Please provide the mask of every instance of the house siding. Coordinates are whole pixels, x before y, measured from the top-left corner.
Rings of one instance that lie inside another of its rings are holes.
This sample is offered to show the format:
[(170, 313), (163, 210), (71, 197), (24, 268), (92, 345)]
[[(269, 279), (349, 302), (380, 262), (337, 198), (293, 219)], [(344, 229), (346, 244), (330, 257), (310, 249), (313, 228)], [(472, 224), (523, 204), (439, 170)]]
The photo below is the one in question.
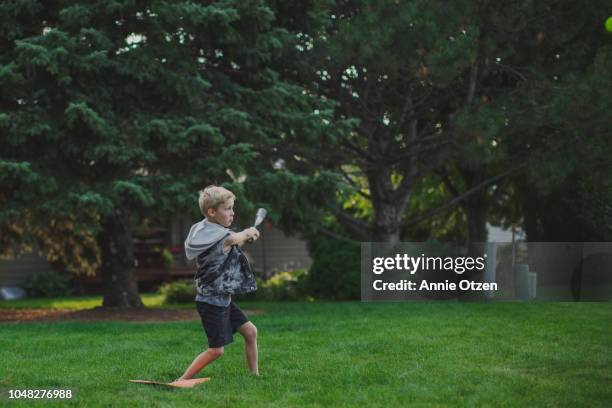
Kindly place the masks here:
[(245, 250), (252, 258), (253, 268), (267, 278), (279, 272), (301, 268), (309, 269), (312, 263), (305, 241), (295, 237), (290, 237), (286, 235), (281, 231), (267, 224), (259, 228), (261, 232), (260, 239), (251, 245), (245, 246)]
[(42, 257), (35, 253), (27, 253), (29, 254), (24, 254), (14, 259), (0, 261), (0, 286), (19, 286), (23, 284), (28, 277), (35, 273), (44, 273), (49, 272), (52, 270), (51, 266), (44, 257)]

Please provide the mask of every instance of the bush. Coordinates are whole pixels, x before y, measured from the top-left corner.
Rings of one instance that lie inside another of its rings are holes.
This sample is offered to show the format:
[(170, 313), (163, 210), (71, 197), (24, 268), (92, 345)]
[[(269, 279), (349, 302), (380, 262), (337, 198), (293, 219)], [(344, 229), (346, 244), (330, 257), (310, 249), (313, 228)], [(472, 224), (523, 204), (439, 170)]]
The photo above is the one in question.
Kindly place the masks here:
[(162, 285), (159, 290), (161, 294), (165, 296), (164, 303), (168, 304), (187, 303), (194, 301), (196, 294), (196, 289), (194, 280), (182, 280), (168, 283)]
[(70, 295), (73, 291), (72, 278), (68, 273), (52, 272), (36, 273), (28, 277), (25, 282), (24, 286), (29, 296), (34, 297), (57, 297)]
[(258, 290), (257, 299), (276, 301), (293, 300), (301, 299), (306, 296), (307, 271), (303, 269), (295, 269), (297, 270), (281, 272), (275, 275), (267, 281), (263, 282), (261, 286)]
[(314, 254), (314, 261), (310, 270), (308, 282), (308, 288), (313, 296), (340, 300), (353, 299), (359, 299), (361, 294), (361, 282), (360, 245), (349, 241), (325, 239), (318, 242)]

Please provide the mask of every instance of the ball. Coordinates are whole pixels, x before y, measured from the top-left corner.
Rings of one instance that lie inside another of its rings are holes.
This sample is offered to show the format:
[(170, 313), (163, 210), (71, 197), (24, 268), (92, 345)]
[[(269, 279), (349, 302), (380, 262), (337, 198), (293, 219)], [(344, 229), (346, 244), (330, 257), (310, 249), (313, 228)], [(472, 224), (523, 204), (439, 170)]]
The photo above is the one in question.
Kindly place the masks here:
[(608, 32), (612, 32), (612, 17), (609, 17), (605, 22), (605, 27)]

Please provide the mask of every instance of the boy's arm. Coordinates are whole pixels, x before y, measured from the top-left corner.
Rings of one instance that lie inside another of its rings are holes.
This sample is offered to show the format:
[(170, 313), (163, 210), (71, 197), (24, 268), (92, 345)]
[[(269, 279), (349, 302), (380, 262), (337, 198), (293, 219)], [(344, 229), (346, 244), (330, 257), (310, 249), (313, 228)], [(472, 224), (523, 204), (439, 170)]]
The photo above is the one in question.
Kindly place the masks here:
[(236, 245), (242, 247), (249, 239), (253, 239), (253, 241), (257, 240), (259, 236), (259, 232), (256, 228), (252, 227), (237, 233), (231, 233), (225, 241), (224, 244), (224, 251), (228, 251), (231, 246)]

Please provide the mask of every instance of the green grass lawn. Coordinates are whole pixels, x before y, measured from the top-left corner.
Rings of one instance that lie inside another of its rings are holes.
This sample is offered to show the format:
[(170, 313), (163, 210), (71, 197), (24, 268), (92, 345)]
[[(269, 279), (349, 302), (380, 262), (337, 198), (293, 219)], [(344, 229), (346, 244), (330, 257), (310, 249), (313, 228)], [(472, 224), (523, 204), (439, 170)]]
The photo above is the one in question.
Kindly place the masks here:
[(253, 377), (246, 372), (241, 337), (237, 336), (224, 355), (200, 374), (213, 377), (211, 381), (192, 389), (170, 389), (127, 383), (129, 378), (167, 380), (176, 378), (206, 343), (199, 321), (162, 323), (85, 323), (81, 322), (0, 324), (0, 406), (26, 406), (63, 405), (57, 401), (7, 400), (7, 389), (72, 389), (74, 398), (63, 403), (76, 406), (161, 407), (271, 406), (284, 407), (313, 406), (529, 406), (545, 407), (609, 406), (612, 399), (612, 303), (517, 303), (421, 302), (391, 303), (243, 303), (240, 307), (262, 309), (265, 313), (251, 317), (259, 329), (261, 378)]
[[(0, 301), (0, 311), (3, 309), (13, 309), (40, 308), (58, 310), (73, 310), (88, 309), (101, 306), (103, 301), (102, 296), (83, 296), (79, 297), (71, 296), (66, 297), (52, 298), (30, 298), (8, 301)], [(142, 293), (141, 298), (145, 306), (150, 307), (160, 307), (172, 309), (191, 308), (193, 304), (163, 305), (164, 295), (157, 293)]]

